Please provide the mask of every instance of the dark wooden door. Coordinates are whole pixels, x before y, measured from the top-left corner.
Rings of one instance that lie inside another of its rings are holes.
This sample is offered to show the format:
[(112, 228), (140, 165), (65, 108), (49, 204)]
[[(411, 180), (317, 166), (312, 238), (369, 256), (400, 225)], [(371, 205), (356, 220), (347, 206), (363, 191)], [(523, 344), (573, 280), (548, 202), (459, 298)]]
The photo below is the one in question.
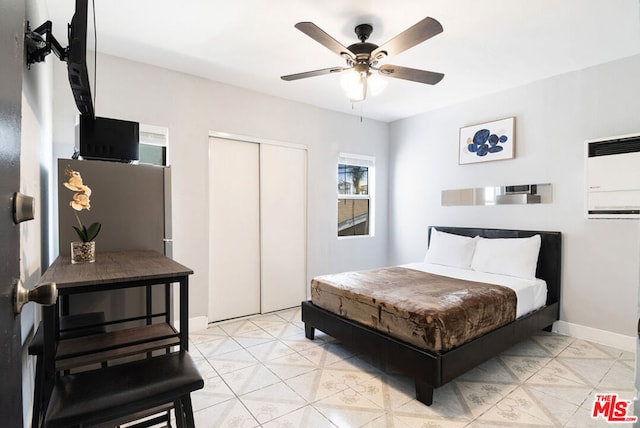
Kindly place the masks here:
[(20, 324), (20, 317), (13, 314), (13, 295), (14, 285), (20, 274), (19, 259), (19, 227), (13, 223), (12, 194), (20, 189), (21, 110), (22, 75), (23, 71), (23, 46), (25, 7), (23, 0), (1, 0), (0, 5), (0, 211), (0, 379), (0, 424), (4, 427), (22, 427), (22, 350)]

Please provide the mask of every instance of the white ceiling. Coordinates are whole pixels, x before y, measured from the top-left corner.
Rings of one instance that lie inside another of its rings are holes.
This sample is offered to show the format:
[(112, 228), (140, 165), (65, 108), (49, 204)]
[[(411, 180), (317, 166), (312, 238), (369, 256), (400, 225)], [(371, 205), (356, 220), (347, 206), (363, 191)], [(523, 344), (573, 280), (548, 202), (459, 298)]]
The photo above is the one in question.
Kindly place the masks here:
[[(640, 0), (287, 0), (95, 0), (98, 40), (98, 51), (195, 75), (328, 109), (384, 121), (391, 121), (549, 77), (640, 53)], [(345, 46), (357, 41), (353, 28), (359, 23), (370, 23), (375, 27), (369, 42), (380, 45), (428, 15), (441, 22), (445, 32), (384, 62), (445, 73), (443, 81), (434, 86), (392, 79), (383, 93), (353, 107), (341, 90), (338, 75), (328, 75), (290, 82), (281, 81), (281, 75), (345, 65), (342, 59), (295, 28), (294, 23), (310, 20)], [(75, 0), (46, 0), (56, 37), (66, 47), (66, 24), (73, 14)]]

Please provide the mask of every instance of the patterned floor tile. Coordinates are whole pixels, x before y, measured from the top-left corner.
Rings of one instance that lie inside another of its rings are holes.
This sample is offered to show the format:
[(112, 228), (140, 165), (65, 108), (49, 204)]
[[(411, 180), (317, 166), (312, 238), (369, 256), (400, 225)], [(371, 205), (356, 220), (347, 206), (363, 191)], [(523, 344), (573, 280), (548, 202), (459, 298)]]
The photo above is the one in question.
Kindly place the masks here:
[(458, 377), (457, 380), (469, 381), (486, 382), (509, 383), (513, 383), (517, 382), (517, 378), (511, 371), (507, 369), (506, 365), (497, 358), (494, 358), (472, 369)]
[(620, 356), (619, 359), (625, 361), (635, 361), (636, 355), (635, 357), (635, 353), (630, 352), (626, 351), (623, 351)]
[(327, 343), (317, 338), (313, 341), (306, 339), (304, 336), (300, 337), (289, 337), (281, 339), (281, 341), (294, 350), (301, 353), (307, 350), (327, 345)]
[[(554, 422), (553, 426), (564, 426), (570, 420), (589, 394), (588, 392), (585, 394), (576, 394), (576, 391), (567, 390), (564, 396), (559, 396), (556, 394), (549, 394), (543, 389), (533, 386), (522, 386), (537, 402), (540, 407), (546, 410), (547, 414)], [(579, 398), (574, 401), (579, 401), (579, 404), (570, 403), (567, 398), (571, 396), (572, 392), (576, 397), (585, 395), (581, 402)]]
[(198, 334), (202, 332), (196, 332), (198, 333), (188, 335), (190, 336), (190, 342), (194, 345), (198, 345), (209, 341), (218, 339), (226, 337), (228, 337), (228, 335), (224, 334), (219, 335), (209, 334)]
[(261, 364), (258, 363), (254, 365), (227, 373), (220, 374), (221, 376), (234, 393), (239, 396), (265, 387), (282, 381), (277, 376)]
[(453, 381), (455, 387), (462, 398), (472, 417), (478, 417), (504, 397), (517, 386), (513, 384), (487, 383), (483, 382), (473, 382)]
[(273, 337), (281, 339), (294, 337), (295, 338), (304, 338), (304, 330), (301, 328), (291, 323), (285, 322), (287, 323), (280, 323), (262, 327), (265, 331), (272, 335)]
[(590, 396), (593, 390), (593, 388), (589, 386), (568, 386), (546, 385), (535, 385), (527, 383), (526, 385), (529, 391), (530, 391), (537, 396), (539, 395), (551, 397), (551, 399), (562, 404), (566, 403), (576, 406), (581, 406)]
[(336, 426), (342, 428), (360, 427), (380, 417), (384, 412), (381, 408), (349, 387), (338, 393), (312, 404), (313, 406)]
[(564, 358), (580, 358), (597, 359), (597, 358), (608, 359), (612, 356), (610, 355), (595, 344), (590, 343), (586, 341), (577, 339), (561, 352), (558, 356)]
[[(434, 421), (441, 425), (443, 418), (450, 421), (463, 422), (467, 423), (472, 420), (469, 408), (456, 387), (455, 383), (450, 383), (435, 390), (433, 399), (433, 403), (430, 407), (425, 405), (414, 398), (403, 405), (393, 409), (393, 414), (407, 423), (415, 418), (421, 418), (425, 420)], [(410, 425), (413, 425), (413, 421)]]
[(353, 357), (356, 353), (351, 349), (339, 343), (333, 341), (332, 343), (328, 343), (321, 346), (317, 346), (299, 350), (300, 354), (306, 357), (320, 367), (327, 367), (346, 359)]
[(251, 318), (251, 321), (258, 326), (262, 328), (272, 325), (284, 323), (289, 322), (283, 318), (279, 313), (273, 313), (254, 317)]
[(502, 353), (504, 355), (531, 356), (548, 357), (553, 355), (546, 349), (537, 342), (531, 339), (527, 339), (511, 347)]
[(235, 341), (230, 337), (223, 337), (207, 341), (202, 343), (196, 344), (197, 348), (203, 356), (207, 358), (211, 358), (226, 353), (236, 351), (243, 349), (242, 346)]
[(598, 385), (598, 389), (609, 389), (614, 391), (619, 390), (630, 390), (634, 389), (635, 379), (634, 372), (634, 368), (630, 367), (626, 364), (624, 362), (616, 361), (602, 379)]
[(239, 335), (246, 332), (259, 329), (260, 327), (253, 323), (251, 319), (240, 319), (238, 320), (226, 321), (219, 324), (219, 326), (226, 334), (231, 335)]
[(548, 416), (544, 407), (540, 405), (536, 399), (529, 395), (525, 389), (518, 387), (481, 415), (478, 419), (479, 422), (490, 423), (512, 424), (512, 426), (524, 425), (537, 426), (544, 426), (548, 427), (556, 425), (556, 421)]
[(572, 343), (576, 340), (572, 337), (559, 335), (549, 334), (532, 335), (531, 339), (547, 351), (552, 356), (556, 356), (565, 349)]
[(254, 330), (246, 331), (239, 334), (234, 334), (233, 339), (240, 345), (245, 348), (269, 342), (276, 340), (272, 335), (265, 331), (261, 329)]
[(386, 413), (381, 416), (365, 424), (362, 428), (410, 428), (407, 424), (400, 420), (400, 418), (390, 413)]
[(219, 375), (224, 374), (251, 366), (257, 364), (258, 360), (250, 353), (245, 349), (241, 349), (210, 357), (208, 359), (211, 365)]
[[(339, 375), (347, 376), (343, 373), (337, 373), (324, 369), (317, 369), (299, 376), (285, 380), (290, 387), (309, 402), (314, 402), (326, 398), (348, 388), (349, 383), (357, 386), (357, 382), (347, 378), (340, 378)], [(361, 381), (366, 381), (366, 378)]]
[(193, 411), (198, 411), (217, 404), (236, 398), (235, 394), (231, 390), (222, 379), (221, 377), (217, 376), (211, 378), (207, 378), (203, 389), (196, 391), (191, 394)]
[(330, 428), (335, 426), (319, 412), (311, 406), (307, 406), (273, 420), (267, 423), (262, 425), (265, 428)]
[(276, 315), (284, 320), (288, 322), (293, 322), (302, 320), (301, 319), (301, 309), (299, 306), (294, 308), (279, 311), (274, 315)]
[(262, 424), (268, 422), (306, 406), (307, 402), (284, 383), (281, 382), (241, 396), (240, 399), (258, 422)]
[(284, 343), (280, 341), (275, 341), (253, 346), (246, 348), (246, 350), (254, 356), (258, 361), (265, 362), (285, 356), (296, 352), (295, 350), (288, 346)]
[(610, 370), (616, 361), (611, 359), (598, 359), (576, 358), (563, 358), (559, 357), (555, 360), (567, 367), (587, 381), (589, 385), (596, 386), (601, 380)]
[(496, 359), (502, 362), (513, 375), (520, 381), (524, 381), (548, 364), (551, 359), (549, 357), (527, 356), (520, 356), (502, 355)]
[(351, 386), (352, 389), (364, 396), (379, 406), (387, 411), (392, 411), (407, 403), (415, 398), (415, 393), (413, 385), (408, 391), (404, 383), (397, 382), (391, 377), (381, 374), (355, 386)]
[(265, 362), (264, 365), (281, 379), (284, 380), (312, 371), (316, 369), (316, 365), (306, 358), (296, 352), (288, 355)]
[(205, 388), (192, 394), (197, 426), (205, 427), (332, 428), (340, 427), (403, 428), (467, 427), (472, 428), (558, 426), (577, 427), (606, 426), (606, 421), (590, 416), (597, 393), (618, 393), (621, 399), (633, 401), (636, 354), (554, 333), (542, 332), (520, 343), (435, 390), (433, 404), (429, 407), (415, 400), (415, 382), (394, 369), (380, 370), (373, 355), (361, 355), (348, 346), (317, 330), (313, 341), (305, 338), (300, 307), (287, 310), (218, 323), (190, 335), (191, 353), (205, 380)]
[(194, 413), (195, 425), (199, 427), (232, 428), (254, 428), (260, 425), (237, 397), (203, 409)]
[(467, 421), (461, 421), (450, 419), (444, 419), (432, 417), (424, 418), (425, 417), (405, 416), (396, 416), (395, 420), (410, 428), (460, 428), (469, 426)]
[(568, 386), (589, 387), (593, 385), (567, 367), (558, 359), (554, 359), (545, 366), (527, 380), (526, 383), (536, 385), (549, 385)]
[(204, 379), (208, 379), (209, 378), (218, 376), (218, 374), (212, 366), (210, 361), (203, 357), (198, 353), (198, 356), (194, 355), (193, 351), (189, 352), (199, 372)]

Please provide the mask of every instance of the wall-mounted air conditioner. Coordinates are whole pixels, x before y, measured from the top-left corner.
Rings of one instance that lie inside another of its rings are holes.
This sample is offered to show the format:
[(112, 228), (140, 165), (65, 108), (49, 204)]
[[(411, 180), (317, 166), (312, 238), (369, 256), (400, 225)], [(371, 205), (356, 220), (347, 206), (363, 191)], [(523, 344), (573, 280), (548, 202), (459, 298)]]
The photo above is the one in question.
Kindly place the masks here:
[(640, 134), (586, 141), (586, 213), (588, 218), (617, 218), (636, 219), (640, 218)]

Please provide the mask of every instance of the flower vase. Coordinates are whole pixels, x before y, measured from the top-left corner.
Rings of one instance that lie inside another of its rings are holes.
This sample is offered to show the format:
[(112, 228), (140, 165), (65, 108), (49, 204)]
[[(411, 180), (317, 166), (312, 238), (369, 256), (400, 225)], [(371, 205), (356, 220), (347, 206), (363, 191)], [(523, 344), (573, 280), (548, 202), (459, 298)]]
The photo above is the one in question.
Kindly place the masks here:
[(95, 262), (95, 241), (84, 242), (79, 241), (75, 242), (71, 242), (71, 264), (86, 263), (91, 263)]

